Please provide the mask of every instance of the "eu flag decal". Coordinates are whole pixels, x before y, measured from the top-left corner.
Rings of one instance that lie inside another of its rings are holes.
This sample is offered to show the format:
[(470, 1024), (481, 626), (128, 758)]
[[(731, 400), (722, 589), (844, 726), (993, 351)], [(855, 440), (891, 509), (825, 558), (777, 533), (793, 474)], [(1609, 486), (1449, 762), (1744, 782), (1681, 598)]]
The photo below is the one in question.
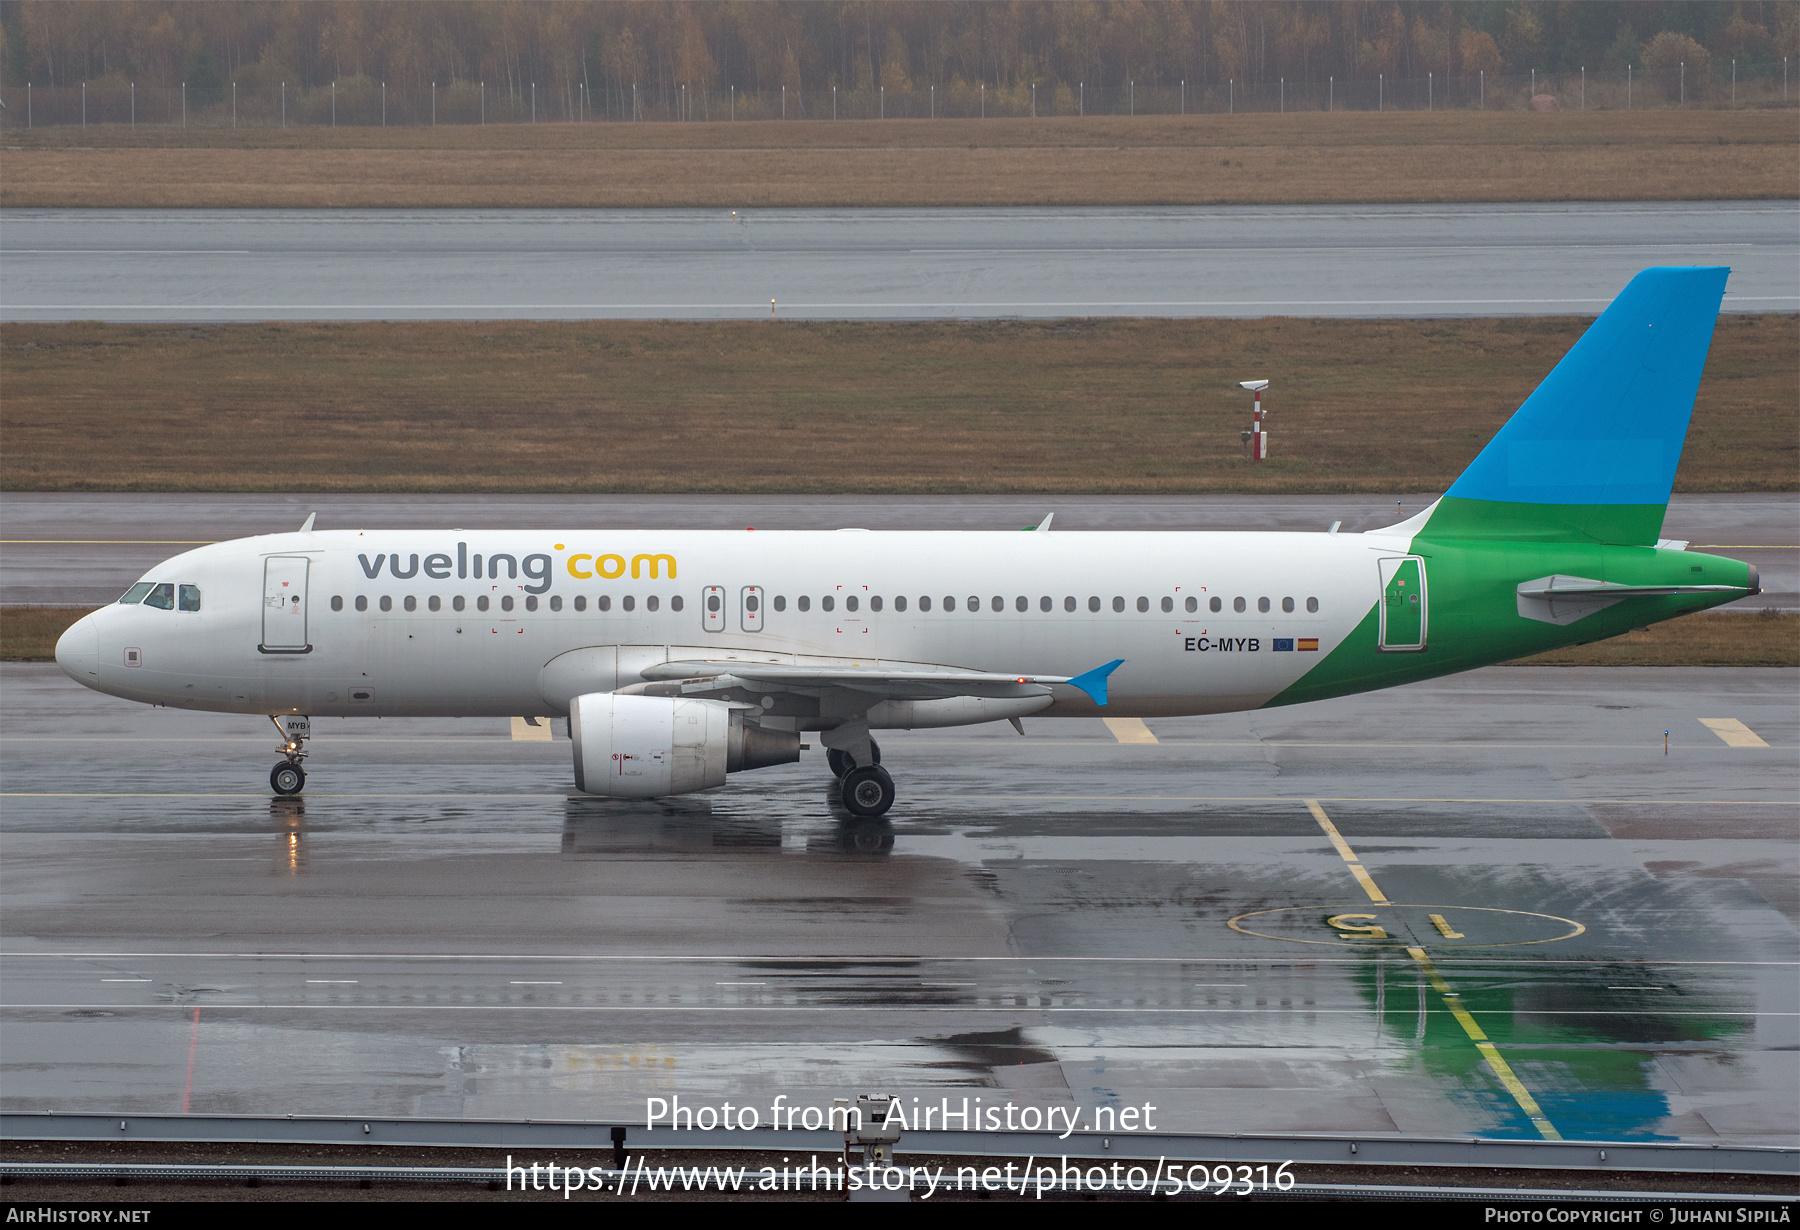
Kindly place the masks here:
[(1295, 646), (1293, 638), (1273, 638), (1273, 650), (1276, 652), (1290, 652), (1294, 651)]

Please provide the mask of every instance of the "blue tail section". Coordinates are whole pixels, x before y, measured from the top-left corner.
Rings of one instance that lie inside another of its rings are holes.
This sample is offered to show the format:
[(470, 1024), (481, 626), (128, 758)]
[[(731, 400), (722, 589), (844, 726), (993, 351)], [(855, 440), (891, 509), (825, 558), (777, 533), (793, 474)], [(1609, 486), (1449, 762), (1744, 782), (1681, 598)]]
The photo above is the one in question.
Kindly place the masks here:
[(1109, 675), (1124, 663), (1122, 658), (1067, 679), (1067, 683), (1078, 688), (1087, 694), (1100, 706), (1106, 706), (1108, 702), (1107, 686)]
[(1514, 504), (1573, 505), (1667, 505), (1729, 268), (1650, 268), (1636, 275), (1445, 494), (1449, 497)]

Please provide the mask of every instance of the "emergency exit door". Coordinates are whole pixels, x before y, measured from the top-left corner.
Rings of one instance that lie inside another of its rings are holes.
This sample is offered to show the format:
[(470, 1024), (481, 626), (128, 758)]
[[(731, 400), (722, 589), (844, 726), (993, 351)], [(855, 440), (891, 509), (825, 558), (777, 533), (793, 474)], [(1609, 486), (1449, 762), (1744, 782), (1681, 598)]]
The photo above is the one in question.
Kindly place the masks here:
[(307, 653), (311, 648), (308, 639), (308, 585), (309, 559), (303, 556), (272, 556), (266, 558), (262, 614), (262, 639), (259, 648), (263, 653)]
[(1421, 557), (1412, 556), (1381, 559), (1379, 563), (1382, 586), (1379, 626), (1379, 648), (1384, 651), (1420, 651), (1426, 648), (1428, 621), (1428, 606), (1424, 562)]

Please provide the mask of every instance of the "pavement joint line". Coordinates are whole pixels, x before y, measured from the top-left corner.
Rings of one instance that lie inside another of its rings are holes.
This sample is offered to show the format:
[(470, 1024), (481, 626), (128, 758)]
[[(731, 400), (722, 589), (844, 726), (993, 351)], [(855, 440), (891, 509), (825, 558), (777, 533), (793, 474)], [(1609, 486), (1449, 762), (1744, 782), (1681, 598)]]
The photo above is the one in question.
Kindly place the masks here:
[[(1281, 1014), (1367, 1016), (1366, 1007), (1334, 1008), (1310, 1005), (1213, 1007), (1164, 1006), (1133, 1003), (1101, 1006), (1083, 1006), (1015, 1003), (1016, 996), (1002, 994), (1002, 1002), (944, 1006), (921, 1004), (852, 1005), (834, 1003), (788, 1004), (695, 1003), (691, 1004), (404, 1004), (388, 1003), (322, 1004), (316, 1001), (223, 1003), (174, 1000), (153, 1004), (104, 1002), (38, 1003), (0, 1003), (0, 1012), (102, 1009), (121, 1011), (182, 1011), (199, 1005), (215, 1011), (338, 1011), (342, 1012), (433, 1011), (519, 1011), (629, 1013), (691, 1013), (714, 1012), (799, 1013), (825, 1012), (876, 1013), (1001, 1013), (1025, 1011), (1064, 1014), (1156, 1013), (1182, 1015), (1276, 1015)], [(1479, 1012), (1511, 1021), (1515, 1016), (1636, 1018), (1651, 1017), (1779, 1019), (1800, 1018), (1800, 1012), (1723, 1010), (1654, 1011), (1496, 1009)], [(1508, 1044), (1508, 1049), (1538, 1051), (1559, 1049), (1550, 1045)], [(1445, 1001), (1452, 1015), (1473, 1016), (1452, 1002), (1455, 992)], [(1484, 1052), (1495, 1047), (1487, 1040)]]
[(1741, 720), (1730, 718), (1698, 718), (1699, 723), (1710, 730), (1730, 748), (1768, 748), (1769, 744), (1744, 724)]
[(1419, 966), (1451, 1012), (1502, 1084), (1544, 1139), (1559, 1141), (1564, 1138), (1543, 1112), (1533, 1096), (1511, 1068), (1462, 1002), (1461, 998), (1439, 973), (1423, 947), (1412, 946), (1407, 948), (1408, 954)]
[[(951, 954), (818, 952), (799, 954), (740, 953), (708, 954), (655, 953), (641, 954), (414, 953), (295, 951), (291, 952), (161, 951), (117, 952), (0, 950), (0, 959), (149, 960), (178, 958), (267, 961), (319, 960), (424, 961), (707, 962), (721, 963), (774, 962), (796, 966), (793, 972), (810, 975), (809, 963), (825, 960), (912, 967), (918, 963), (1127, 963), (1189, 965), (1214, 964), (1243, 965), (1245, 957), (1153, 957), (1126, 955), (1076, 956), (976, 956)], [(1800, 961), (1778, 960), (1755, 961), (1630, 958), (1582, 958), (1457, 956), (1456, 964), (1561, 965), (1661, 967), (1665, 966), (1774, 967), (1800, 967)], [(1366, 958), (1305, 955), (1302, 959), (1273, 960), (1252, 957), (1247, 963), (1283, 970), (1325, 964), (1367, 966)]]
[[(1419, 796), (1322, 798), (1315, 801), (1341, 803), (1432, 803), (1465, 804), (1685, 806), (1800, 806), (1800, 800), (1645, 798), (1587, 798), (1427, 797)], [(1135, 802), (1292, 803), (1299, 800), (1292, 796), (987, 795), (988, 800), (1028, 802)], [(610, 801), (601, 796), (575, 794), (407, 793), (306, 794), (295, 798), (323, 800), (392, 799), (423, 800), (561, 800), (603, 804)], [(273, 799), (267, 792), (0, 792), (0, 798), (172, 798)]]

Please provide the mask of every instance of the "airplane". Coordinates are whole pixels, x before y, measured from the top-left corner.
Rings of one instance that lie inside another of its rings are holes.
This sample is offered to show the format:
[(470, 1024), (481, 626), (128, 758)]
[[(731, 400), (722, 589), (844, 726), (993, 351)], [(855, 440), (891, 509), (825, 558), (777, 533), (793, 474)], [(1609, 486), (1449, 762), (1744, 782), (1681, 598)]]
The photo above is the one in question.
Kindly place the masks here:
[(85, 687), (152, 705), (271, 717), (283, 740), (269, 783), (279, 796), (302, 792), (312, 716), (512, 716), (567, 720), (577, 792), (607, 797), (659, 797), (720, 787), (733, 772), (799, 761), (803, 734), (817, 732), (852, 817), (882, 816), (896, 796), (872, 732), (1049, 718), (1192, 716), (1288, 705), (1405, 684), (1614, 635), (1761, 592), (1756, 568), (1659, 538), (1728, 268), (1651, 268), (1634, 277), (1438, 501), (1395, 526), (1350, 533), (1052, 532), (1049, 515), (1032, 532), (343, 530), (312, 528), (200, 546), (151, 569), (116, 602), (77, 621), (55, 648), (60, 668)]

